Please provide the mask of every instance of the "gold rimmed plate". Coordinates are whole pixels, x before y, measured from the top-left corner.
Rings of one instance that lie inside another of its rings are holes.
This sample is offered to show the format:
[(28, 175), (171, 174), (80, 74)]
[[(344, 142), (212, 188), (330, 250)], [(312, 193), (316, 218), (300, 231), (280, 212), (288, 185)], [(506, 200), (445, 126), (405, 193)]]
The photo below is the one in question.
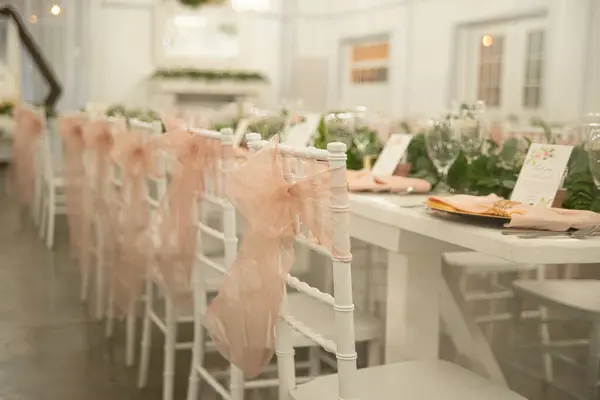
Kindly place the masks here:
[(481, 214), (457, 210), (450, 206), (442, 203), (428, 200), (424, 205), (431, 211), (448, 215), (454, 216), (463, 220), (478, 223), (486, 224), (501, 225), (510, 222), (511, 217), (497, 215)]

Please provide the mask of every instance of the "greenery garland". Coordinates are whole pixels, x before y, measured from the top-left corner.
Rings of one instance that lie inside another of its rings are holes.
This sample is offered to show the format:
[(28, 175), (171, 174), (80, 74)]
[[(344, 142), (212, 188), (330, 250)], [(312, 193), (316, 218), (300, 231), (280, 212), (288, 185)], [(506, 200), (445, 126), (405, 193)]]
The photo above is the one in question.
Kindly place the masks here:
[(105, 112), (106, 117), (122, 117), (126, 118), (128, 124), (129, 119), (136, 119), (143, 122), (149, 122), (160, 121), (162, 126), (163, 133), (166, 132), (165, 126), (160, 116), (156, 111), (149, 109), (128, 109), (122, 105), (117, 104), (110, 106)]
[(211, 4), (219, 4), (223, 3), (223, 0), (179, 0), (179, 2), (183, 5), (187, 7), (193, 8), (197, 8), (204, 5)]
[(213, 81), (223, 81), (227, 80), (231, 81), (248, 82), (268, 82), (267, 77), (260, 72), (252, 71), (215, 70), (191, 69), (160, 69), (155, 71), (152, 77), (154, 79), (187, 79)]
[(370, 156), (375, 160), (377, 156), (382, 150), (383, 146), (376, 131), (372, 129), (359, 119), (355, 118), (351, 126), (341, 118), (343, 114), (353, 113), (352, 112), (336, 111), (322, 117), (318, 126), (317, 133), (314, 143), (315, 147), (325, 149), (330, 142), (339, 141), (347, 144), (347, 168), (351, 170), (359, 170), (363, 168), (363, 161), (366, 156)]
[[(451, 168), (448, 175), (448, 185), (457, 192), (484, 195), (494, 193), (505, 198), (510, 198), (531, 142), (528, 138), (512, 138), (507, 140), (500, 146), (490, 139), (484, 141), (480, 153), (469, 165), (465, 156), (461, 153)], [(590, 210), (600, 212), (600, 192), (595, 186), (589, 165), (585, 144), (581, 144), (573, 150), (568, 166), (564, 187), (567, 192), (562, 207), (570, 209)], [(349, 144), (347, 168), (355, 170), (363, 168), (363, 156), (371, 154), (379, 154), (382, 147), (376, 133), (365, 126), (357, 127), (355, 135), (348, 138), (349, 132), (326, 122), (326, 118), (322, 117), (315, 140), (315, 147), (326, 148), (327, 143), (334, 141), (341, 141)], [(440, 177), (428, 155), (424, 129), (413, 134), (408, 124), (401, 124), (405, 131), (414, 135), (407, 151), (407, 161), (411, 166), (410, 177), (419, 178), (429, 181), (434, 187), (439, 183)], [(550, 127), (541, 120), (531, 122), (543, 129), (548, 143), (554, 143)], [(359, 151), (356, 144), (356, 138), (361, 136), (369, 140), (367, 151)], [(473, 117), (467, 113), (467, 117)]]

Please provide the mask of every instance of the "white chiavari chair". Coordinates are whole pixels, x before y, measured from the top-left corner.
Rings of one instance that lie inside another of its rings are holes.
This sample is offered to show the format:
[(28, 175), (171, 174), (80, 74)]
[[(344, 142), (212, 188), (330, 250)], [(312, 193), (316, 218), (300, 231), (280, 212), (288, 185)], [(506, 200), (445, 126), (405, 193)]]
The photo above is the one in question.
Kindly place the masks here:
[(65, 182), (64, 177), (61, 176), (59, 164), (62, 160), (57, 156), (60, 154), (56, 129), (48, 125), (46, 129), (48, 131), (42, 137), (41, 144), (41, 162), (42, 168), (39, 172), (41, 177), (39, 185), (39, 200), (41, 204), (40, 227), (40, 237), (45, 238), (47, 247), (51, 250), (54, 246), (55, 226), (56, 215), (64, 215), (66, 211)]
[[(230, 129), (225, 129), (220, 133), (206, 130), (192, 129), (192, 133), (203, 137), (208, 140), (218, 142), (221, 149), (221, 159), (215, 159), (215, 170), (220, 172), (214, 177), (204, 174), (204, 190), (197, 202), (195, 228), (197, 236), (196, 263), (193, 273), (193, 283), (191, 287), (200, 287), (204, 296), (215, 293), (219, 288), (228, 265), (235, 259), (237, 249), (236, 220), (235, 211), (223, 196), (220, 186), (222, 180), (220, 171), (230, 169), (233, 162), (232, 133)], [(193, 342), (177, 342), (178, 324), (194, 322), (194, 341), (203, 344), (200, 351), (204, 350), (203, 329), (194, 319), (190, 310), (177, 303), (174, 296), (183, 297), (190, 294), (194, 299), (194, 304), (206, 304), (206, 299), (202, 300), (199, 292), (171, 293), (160, 285), (164, 282), (155, 266), (149, 265), (146, 281), (146, 292), (138, 385), (141, 389), (147, 385), (152, 335), (152, 324), (156, 325), (165, 336), (163, 375), (163, 400), (171, 400), (173, 396), (176, 351), (193, 349)], [(223, 224), (222, 229), (211, 227), (198, 209), (205, 208), (209, 204), (221, 210)], [(224, 242), (224, 257), (216, 256), (212, 251), (207, 253), (204, 245), (207, 237)], [(154, 308), (157, 288), (161, 293), (164, 304), (164, 316)], [(209, 267), (207, 273), (201, 276), (196, 271), (203, 268), (201, 263)], [(197, 382), (197, 376), (192, 372), (189, 383), (193, 388), (192, 382)], [(194, 351), (194, 357), (200, 356), (200, 352)]]
[[(523, 400), (521, 396), (490, 383), (466, 370), (447, 362), (432, 360), (418, 360), (357, 370), (357, 355), (355, 346), (356, 328), (352, 289), (351, 254), (344, 249), (350, 249), (349, 220), (350, 214), (346, 178), (346, 146), (341, 143), (330, 143), (327, 150), (307, 149), (297, 149), (279, 146), (284, 157), (306, 157), (322, 161), (328, 161), (331, 169), (331, 204), (334, 252), (313, 244), (321, 253), (327, 253), (332, 260), (334, 281), (334, 296), (326, 294), (290, 276), (286, 282), (299, 291), (305, 293), (318, 304), (329, 309), (334, 330), (331, 336), (323, 331), (325, 324), (311, 325), (301, 318), (291, 305), (291, 298), (298, 294), (285, 294), (281, 305), (277, 329), (276, 349), (279, 378), (279, 399), (330, 399), (337, 398), (342, 400), (369, 399), (395, 399), (399, 397), (416, 400), (427, 399), (464, 400), (486, 399)], [(336, 355), (338, 374), (316, 378), (297, 387), (293, 335), (296, 331), (325, 350)], [(252, 144), (261, 147), (265, 142)], [(293, 173), (286, 178), (294, 179)]]
[[(336, 335), (334, 312), (332, 308), (328, 306), (331, 296), (321, 292), (290, 274), (287, 279), (287, 284), (296, 290), (286, 298), (286, 306), (301, 319), (308, 329), (321, 329), (324, 337), (331, 339)], [(294, 372), (294, 381), (303, 382), (310, 380), (321, 373), (321, 359), (318, 345), (298, 331), (291, 332), (290, 343), (293, 352), (293, 348), (307, 348), (309, 352), (309, 362), (300, 362), (293, 364)], [(382, 337), (382, 327), (380, 321), (368, 313), (358, 313), (354, 327), (357, 342), (375, 343)], [(312, 148), (310, 149), (298, 150), (294, 153), (284, 154), (284, 157), (292, 158), (296, 156), (311, 159), (327, 159), (327, 151)], [(280, 384), (281, 374), (279, 379), (265, 379), (259, 378), (243, 382), (243, 388), (250, 389), (276, 387)], [(304, 231), (296, 239), (296, 243), (322, 254), (329, 253), (321, 246), (315, 245), (308, 237), (308, 232)], [(308, 171), (304, 171), (302, 160), (296, 159), (294, 175), (288, 170), (285, 178), (291, 182), (303, 178)], [(250, 149), (254, 151), (265, 143), (260, 141), (260, 135), (256, 133), (246, 134), (246, 139)], [(231, 393), (222, 393), (222, 386), (218, 392), (226, 398), (239, 399), (240, 392), (232, 389)], [(196, 369), (202, 371), (201, 375), (212, 387), (211, 376), (205, 367), (201, 366)], [(308, 369), (308, 376), (295, 377), (295, 369)], [(231, 378), (235, 388), (239, 385), (238, 376)], [(187, 400), (196, 400), (195, 394), (190, 394)], [(196, 311), (197, 318), (201, 318), (202, 312)], [(202, 304), (201, 310), (205, 310), (206, 304)], [(277, 366), (281, 366), (282, 362), (279, 358)], [(279, 147), (285, 149), (285, 145)], [(190, 388), (193, 387), (190, 381)], [(234, 371), (238, 372), (234, 367)]]
[[(517, 369), (519, 373), (525, 373), (543, 381), (545, 388), (553, 386), (577, 399), (597, 400), (600, 388), (600, 281), (587, 279), (570, 279), (558, 280), (551, 279), (542, 281), (523, 280), (514, 282), (515, 298), (512, 309), (513, 323), (510, 342), (510, 355), (511, 368)], [(570, 331), (568, 335), (562, 334), (560, 340), (550, 340), (540, 343), (534, 342), (521, 332), (524, 301), (552, 310), (552, 317), (539, 321), (540, 325), (565, 325), (585, 321), (591, 325), (587, 338), (580, 336), (575, 339)], [(564, 381), (544, 372), (543, 376), (524, 362), (524, 355), (529, 355), (531, 350), (560, 361), (565, 366), (570, 366), (584, 378), (579, 385), (565, 385)], [(587, 358), (576, 356), (574, 350), (588, 347)]]
[[(197, 263), (194, 268), (192, 276), (192, 288), (194, 300), (193, 312), (194, 330), (194, 337), (187, 400), (197, 400), (201, 378), (207, 382), (211, 387), (225, 399), (243, 400), (244, 381), (243, 374), (235, 367), (231, 366), (229, 390), (219, 383), (218, 379), (207, 370), (204, 364), (207, 342), (202, 320), (207, 308), (207, 297), (218, 291), (224, 275), (235, 259), (237, 254), (237, 242), (236, 211), (232, 205), (223, 195), (222, 187), (223, 175), (234, 167), (233, 136), (231, 129), (223, 129), (221, 133), (202, 130), (191, 130), (195, 134), (201, 135), (210, 140), (220, 140), (222, 158), (218, 176), (219, 182), (214, 182), (207, 189), (200, 200), (200, 207), (211, 204), (222, 209), (223, 231), (221, 232), (208, 225), (200, 212), (197, 225), (198, 231)], [(224, 244), (224, 257), (217, 260), (211, 257), (204, 245), (206, 236), (222, 240)]]
[[(160, 161), (160, 157), (157, 157), (157, 176), (146, 176), (145, 201), (144, 206), (149, 208), (150, 212), (149, 224), (155, 216), (161, 201), (165, 194), (167, 185), (166, 178), (164, 171), (164, 164)], [(125, 327), (126, 339), (125, 360), (127, 366), (133, 366), (135, 362), (135, 349), (137, 304), (132, 302), (126, 316)], [(129, 194), (125, 192), (123, 184), (123, 172), (121, 167), (114, 163), (111, 172), (111, 183), (115, 191), (121, 193), (116, 199), (112, 199), (112, 204), (109, 204), (110, 207), (118, 207), (122, 212), (126, 209), (125, 204), (129, 199)], [(143, 122), (132, 118), (129, 122), (129, 129), (142, 133), (147, 141), (153, 136), (162, 134), (162, 125), (160, 121), (156, 121), (151, 123)], [(114, 329), (115, 307), (115, 282), (111, 282), (109, 289), (106, 331), (106, 336), (111, 337)]]

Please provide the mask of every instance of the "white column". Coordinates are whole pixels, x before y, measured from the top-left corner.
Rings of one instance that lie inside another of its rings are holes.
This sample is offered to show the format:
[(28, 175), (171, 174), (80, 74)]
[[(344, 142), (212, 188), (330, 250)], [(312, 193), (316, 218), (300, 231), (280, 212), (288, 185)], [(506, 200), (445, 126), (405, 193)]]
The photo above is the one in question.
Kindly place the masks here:
[(591, 0), (588, 16), (587, 27), (587, 41), (585, 53), (586, 59), (585, 58), (586, 66), (584, 77), (584, 95), (583, 110), (585, 113), (592, 112), (600, 112), (600, 1), (596, 0)]

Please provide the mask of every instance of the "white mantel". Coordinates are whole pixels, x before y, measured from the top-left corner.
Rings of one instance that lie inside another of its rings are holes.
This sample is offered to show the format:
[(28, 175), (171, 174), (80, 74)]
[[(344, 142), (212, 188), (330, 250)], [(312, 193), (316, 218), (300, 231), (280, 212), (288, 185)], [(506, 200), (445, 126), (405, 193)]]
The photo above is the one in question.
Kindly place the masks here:
[(250, 82), (223, 80), (221, 81), (209, 81), (198, 79), (174, 78), (152, 78), (149, 83), (150, 89), (153, 95), (162, 98), (164, 102), (173, 105), (185, 106), (186, 105), (215, 105), (247, 100), (245, 99), (250, 99), (254, 102), (260, 103), (265, 91), (268, 86), (264, 83), (260, 82)]

